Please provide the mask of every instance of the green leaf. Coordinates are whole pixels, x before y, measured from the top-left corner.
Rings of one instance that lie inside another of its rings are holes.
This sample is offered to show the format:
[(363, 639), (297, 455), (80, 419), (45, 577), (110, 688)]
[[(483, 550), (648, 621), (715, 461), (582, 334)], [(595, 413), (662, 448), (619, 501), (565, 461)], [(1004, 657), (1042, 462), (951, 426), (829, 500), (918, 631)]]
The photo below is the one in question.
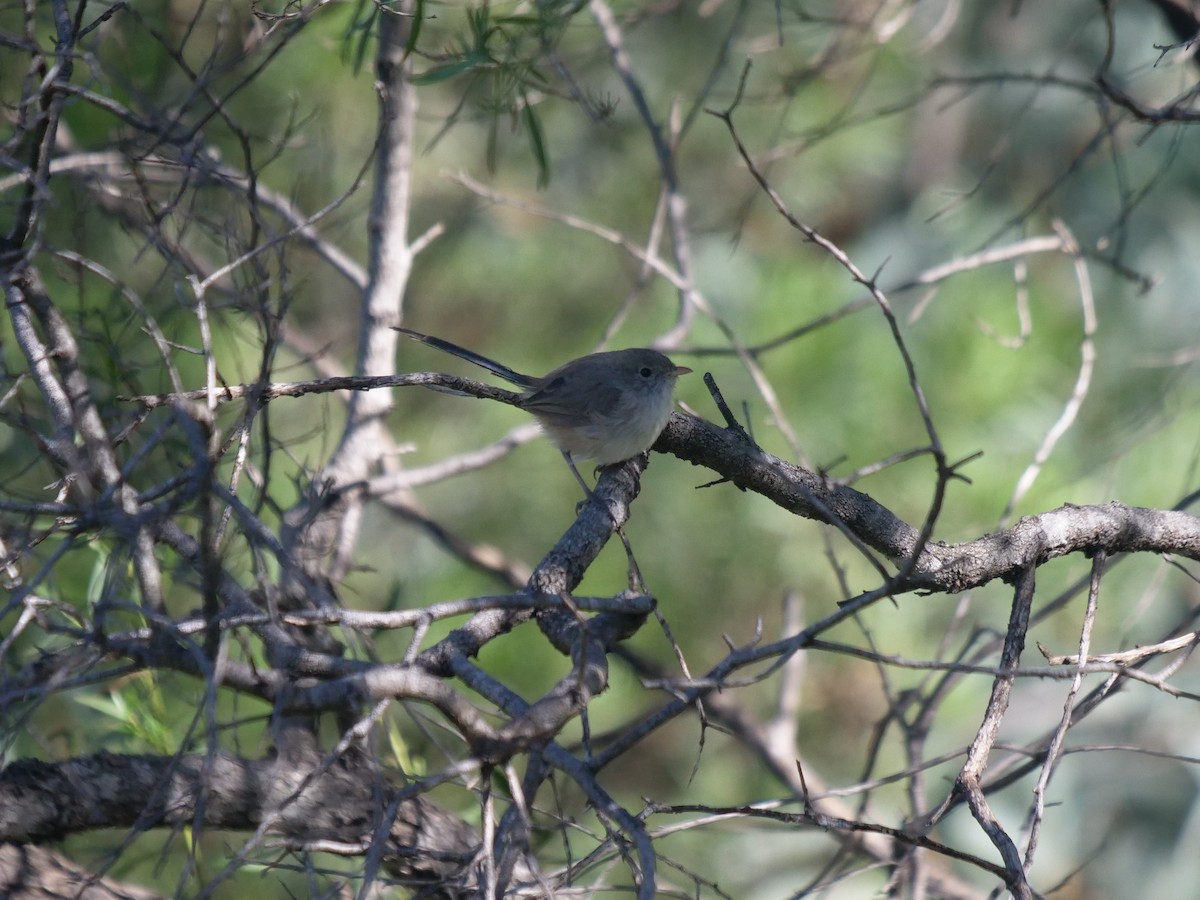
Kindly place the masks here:
[(411, 80), (413, 84), (426, 85), (442, 82), (490, 62), (487, 56), (476, 53), (471, 53), (457, 61), (434, 67), (422, 73), (414, 75)]
[(372, 0), (359, 0), (346, 31), (343, 49), (343, 59), (346, 59), (346, 47), (353, 42), (353, 49), (350, 53), (352, 70), (357, 74), (363, 67), (370, 44), (370, 39), (374, 32), (374, 26), (379, 13), (378, 8)]
[(405, 62), (414, 51), (421, 32), (425, 14), (425, 0), (415, 0), (415, 8), (412, 14), (412, 21), (409, 33), (401, 63)]
[(550, 182), (550, 169), (545, 136), (538, 116), (523, 93), (522, 117), (529, 133), (532, 151), (538, 167), (538, 176), (537, 183), (539, 188), (545, 187)]

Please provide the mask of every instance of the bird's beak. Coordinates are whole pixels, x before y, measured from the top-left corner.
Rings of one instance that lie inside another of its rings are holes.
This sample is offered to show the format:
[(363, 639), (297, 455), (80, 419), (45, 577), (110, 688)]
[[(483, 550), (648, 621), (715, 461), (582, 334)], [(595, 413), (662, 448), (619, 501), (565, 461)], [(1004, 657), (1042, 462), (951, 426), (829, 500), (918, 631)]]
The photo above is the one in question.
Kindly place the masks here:
[(674, 378), (682, 375), (691, 373), (693, 370), (687, 367), (681, 366), (674, 366), (671, 373)]

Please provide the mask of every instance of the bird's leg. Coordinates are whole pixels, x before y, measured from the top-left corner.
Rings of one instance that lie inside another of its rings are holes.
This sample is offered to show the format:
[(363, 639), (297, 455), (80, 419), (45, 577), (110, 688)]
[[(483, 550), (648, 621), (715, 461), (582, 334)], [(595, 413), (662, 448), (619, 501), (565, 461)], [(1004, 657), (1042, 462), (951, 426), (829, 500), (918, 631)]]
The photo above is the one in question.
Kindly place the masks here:
[(577, 482), (583, 490), (587, 500), (595, 499), (593, 491), (589, 487), (584, 480), (578, 470), (568, 449), (561, 451), (563, 457), (573, 474)]

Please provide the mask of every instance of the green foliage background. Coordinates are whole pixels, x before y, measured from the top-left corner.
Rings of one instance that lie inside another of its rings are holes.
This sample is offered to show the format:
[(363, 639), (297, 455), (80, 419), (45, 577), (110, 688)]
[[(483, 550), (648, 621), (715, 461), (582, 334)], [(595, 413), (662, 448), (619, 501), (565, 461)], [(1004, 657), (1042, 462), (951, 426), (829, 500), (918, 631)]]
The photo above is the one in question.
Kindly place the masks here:
[[(853, 22), (863, 3), (617, 4), (633, 63), (657, 119), (685, 122), (676, 164), (692, 230), (696, 285), (741, 341), (754, 345), (829, 314), (864, 295), (843, 270), (792, 231), (752, 182), (723, 124), (703, 110), (732, 104), (744, 63), (752, 60), (734, 123), (784, 201), (889, 289), (940, 263), (1066, 225), (1085, 252), (1097, 302), (1097, 369), (1082, 411), (1015, 514), (1110, 500), (1168, 508), (1197, 487), (1197, 381), (1200, 146), (1193, 126), (1131, 124), (1083, 92), (1104, 51), (1104, 22), (1094, 2), (1055, 4), (967, 4), (936, 41), (939, 12), (916, 3), (894, 38)], [(470, 55), (469, 7), (427, 2), (415, 57), (422, 84), (413, 230), (446, 229), (415, 261), (405, 323), (537, 373), (594, 348), (627, 297), (636, 298), (613, 346), (645, 345), (673, 323), (677, 295), (660, 279), (638, 288), (638, 261), (588, 232), (475, 195), (456, 180), (460, 172), (496, 193), (646, 240), (661, 179), (644, 123), (611, 68), (591, 18), (562, 4), (492, 4), (492, 17), (541, 9), (552, 24), (512, 23), (514, 59), (482, 65)], [(376, 135), (370, 49), (360, 67), (352, 61), (367, 7), (335, 3), (304, 24), (267, 23), (240, 6), (199, 7), (166, 1), (134, 4), (97, 30), (76, 82), (139, 110), (166, 109), (235, 169), (251, 164), (229, 121), (253, 135), (252, 164), (262, 183), (311, 213), (349, 189), (362, 174)], [(1043, 254), (1026, 260), (1031, 331), (1016, 348), (997, 338), (1019, 333), (1013, 263), (981, 267), (937, 285), (889, 293), (950, 458), (983, 452), (951, 489), (935, 537), (953, 543), (994, 530), (1015, 484), (1070, 395), (1079, 365), (1082, 318), (1070, 260)], [(671, 457), (654, 457), (628, 531), (645, 575), (694, 673), (724, 656), (726, 644), (779, 633), (782, 596), (795, 591), (812, 622), (851, 592), (870, 588), (876, 578), (837, 534), (733, 489)], [(766, 450), (841, 475), (926, 442), (898, 353), (879, 311), (869, 306), (759, 357), (801, 445), (791, 449), (717, 328), (702, 319), (673, 357), (715, 378)], [(1037, 876), (1048, 884), (1095, 855), (1066, 897), (1183, 896), (1194, 879), (1195, 767), (1116, 751), (1066, 757), (1055, 790), (1075, 797), (1070, 818), (1054, 818)], [(220, 374), (230, 384), (257, 377), (268, 309), (350, 367), (354, 361), (358, 291), (298, 242), (243, 269), (217, 318)], [(571, 520), (578, 489), (549, 444), (526, 445), (492, 467), (418, 492), (446, 528), (533, 565)], [(781, 790), (735, 743), (681, 719), (606, 775), (619, 796), (720, 804), (772, 798)], [(813, 651), (806, 655), (801, 750), (834, 784), (860, 778), (871, 732), (887, 708), (880, 678), (896, 693), (928, 677)], [(162, 726), (181, 736), (190, 717), (162, 699), (200, 693), (201, 684), (139, 680), (41, 707), (6, 755), (66, 754), (97, 746), (156, 750)], [(100, 258), (147, 301), (164, 332), (181, 346), (198, 343), (186, 288), (134, 230), (118, 231), (84, 188), (62, 178), (45, 229), (46, 247)], [(494, 581), (447, 556), (418, 531), (376, 510), (342, 599), (356, 609), (417, 604), (497, 590)], [(62, 257), (50, 288), (86, 332), (93, 383), (108, 384), (111, 415), (129, 416), (116, 395), (169, 390), (136, 308)], [(739, 826), (676, 835), (664, 847), (734, 896), (787, 897), (828, 847), (821, 837)], [(1004, 628), (1008, 589), (997, 585), (967, 597), (908, 597), (878, 606), (834, 638), (912, 659), (930, 659), (951, 627)], [(1195, 582), (1151, 559), (1125, 561), (1107, 584), (1096, 644), (1112, 650), (1150, 641), (1200, 599)], [(391, 424), (415, 467), (496, 439), (521, 420), (518, 411), (442, 394), (399, 391)], [(288, 448), (271, 469), (268, 496), (281, 509), (330, 451), (342, 401), (312, 397), (275, 404), (272, 437)], [(1195, 66), (1154, 50), (1171, 39), (1147, 5), (1117, 4), (1116, 70), (1140, 96), (1166, 98), (1196, 83)], [(163, 227), (189, 230), (214, 267), (239, 255), (252, 225), (216, 184), (201, 188)], [(1171, 699), (1146, 690), (1122, 699), (1082, 732), (1114, 746), (1149, 719), (1164, 752), (1195, 753), (1194, 728), (1178, 728)], [(481, 662), (533, 697), (563, 675), (566, 666), (527, 626), (489, 647)], [(915, 525), (925, 517), (936, 473), (926, 456), (873, 474), (856, 485)], [(100, 543), (90, 556), (67, 555), (50, 582), (57, 596), (86, 605), (90, 584), (129, 578)], [(41, 497), (46, 474), (22, 433), (0, 424), (0, 465), (11, 496)], [(983, 674), (957, 688), (934, 727), (945, 750), (961, 747), (977, 725), (990, 679)], [(65, 121), (76, 150), (105, 151), (127, 138), (127, 124), (82, 100), (69, 103)], [(320, 222), (321, 235), (365, 261), (369, 191), (360, 189)], [(594, 735), (658, 700), (624, 672), (590, 711)], [(1062, 706), (1060, 681), (1021, 684), (1027, 734), (1004, 735), (1012, 744), (1052, 726)], [(1082, 601), (1077, 599), (1034, 631), (1054, 653), (1073, 652)], [(418, 770), (441, 759), (428, 736), (397, 715), (394, 747)], [(624, 556), (611, 546), (580, 590), (610, 594), (624, 583)], [(193, 71), (221, 59), (206, 90), (230, 99), (215, 117), (168, 49), (179, 45)], [(1046, 598), (1087, 574), (1088, 560), (1073, 557), (1045, 567), (1038, 586)], [(402, 344), (397, 370), (468, 369), (415, 344)], [(262, 28), (299, 29), (249, 82)], [(679, 401), (709, 419), (718, 417), (698, 375), (680, 382)], [(647, 625), (633, 645), (671, 669), (675, 657), (660, 631)], [(538, 54), (539, 40), (552, 41), (593, 115)], [(301, 352), (284, 352), (269, 365), (274, 381), (310, 377)], [(770, 679), (740, 696), (767, 715), (777, 686)], [(981, 841), (964, 810), (945, 824), (956, 842)], [(203, 383), (198, 356), (174, 354), (190, 386)], [(156, 855), (148, 853), (114, 874), (148, 878)], [(1013, 788), (1006, 815), (1020, 819), (1028, 786)], [(903, 764), (897, 745), (887, 743), (877, 772)], [(478, 812), (463, 791), (444, 798), (468, 818)], [(956, 770), (953, 758), (928, 781), (936, 794)], [(378, 642), (381, 657), (403, 653), (404, 635)], [(259, 719), (229, 735), (253, 748)], [(528, 112), (509, 112), (523, 78)], [(858, 881), (829, 895), (867, 896)], [(19, 70), (11, 58), (0, 78), (11, 85)]]

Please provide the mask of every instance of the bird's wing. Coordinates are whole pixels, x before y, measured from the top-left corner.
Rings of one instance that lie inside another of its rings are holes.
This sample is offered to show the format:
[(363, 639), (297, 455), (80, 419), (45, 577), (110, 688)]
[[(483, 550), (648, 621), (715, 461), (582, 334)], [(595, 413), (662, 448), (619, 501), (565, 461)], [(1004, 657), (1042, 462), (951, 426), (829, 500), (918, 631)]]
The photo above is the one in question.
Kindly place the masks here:
[(593, 385), (590, 389), (586, 404), (581, 403), (576, 391), (569, 391), (566, 377), (557, 376), (525, 396), (521, 403), (521, 407), (543, 419), (547, 424), (565, 426), (580, 425), (581, 412), (586, 413), (589, 420), (602, 411), (606, 412), (617, 408), (621, 393), (619, 388), (607, 384)]

